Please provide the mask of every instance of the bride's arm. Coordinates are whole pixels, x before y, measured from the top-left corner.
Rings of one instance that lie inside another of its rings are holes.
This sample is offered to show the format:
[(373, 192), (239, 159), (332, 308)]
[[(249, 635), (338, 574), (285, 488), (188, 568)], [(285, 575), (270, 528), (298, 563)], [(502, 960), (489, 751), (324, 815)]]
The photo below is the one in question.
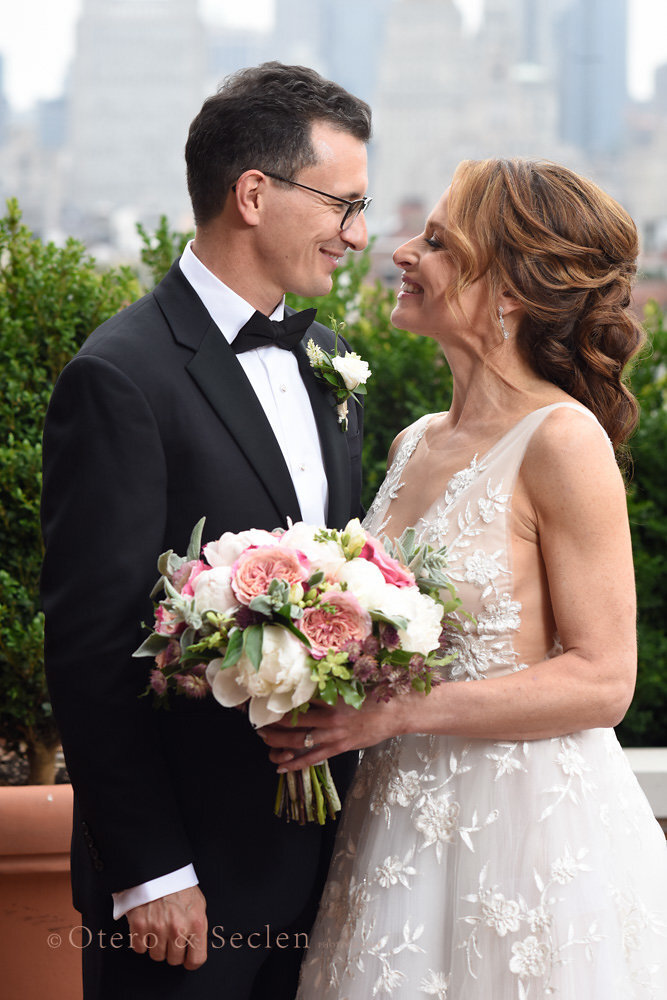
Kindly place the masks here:
[[(443, 684), (426, 697), (416, 693), (378, 705), (370, 696), (360, 712), (347, 708), (311, 707), (296, 732), (288, 725), (260, 731), (273, 750), (272, 761), (294, 769), (343, 751), (369, 746), (394, 735), (415, 732), (439, 733), (497, 740), (538, 739), (589, 728), (617, 725), (631, 701), (636, 669), (636, 611), (632, 558), (624, 485), (607, 443), (593, 422), (569, 411), (557, 411), (533, 439), (522, 468), (522, 483), (534, 513), (556, 623), (564, 652), (521, 671), (493, 679)], [(317, 748), (289, 763), (291, 748), (302, 749), (305, 729), (312, 729)]]

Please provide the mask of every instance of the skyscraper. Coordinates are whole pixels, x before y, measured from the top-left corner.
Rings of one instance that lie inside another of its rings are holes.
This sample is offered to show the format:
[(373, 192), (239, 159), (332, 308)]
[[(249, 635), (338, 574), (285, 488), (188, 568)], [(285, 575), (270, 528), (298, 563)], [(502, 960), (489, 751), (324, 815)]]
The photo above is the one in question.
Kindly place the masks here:
[(118, 212), (135, 214), (151, 222), (161, 213), (166, 213), (172, 222), (181, 223), (188, 208), (183, 151), (188, 125), (200, 107), (204, 88), (205, 59), (202, 27), (199, 20), (197, 0), (85, 0), (78, 28), (71, 89), (71, 138), (72, 174), (70, 190), (70, 226), (87, 235), (87, 222), (97, 219), (97, 227)]
[(595, 156), (609, 154), (618, 150), (623, 136), (625, 107), (627, 102), (627, 0), (572, 0), (558, 21), (556, 32), (559, 100), (559, 129), (562, 139)]

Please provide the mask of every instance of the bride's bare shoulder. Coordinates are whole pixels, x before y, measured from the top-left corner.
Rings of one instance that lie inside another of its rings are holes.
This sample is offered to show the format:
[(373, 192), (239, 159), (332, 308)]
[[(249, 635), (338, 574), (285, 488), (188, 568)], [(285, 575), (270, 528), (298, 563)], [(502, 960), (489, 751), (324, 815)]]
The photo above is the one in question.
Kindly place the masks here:
[(441, 416), (442, 414), (429, 413), (431, 414), (426, 414), (419, 418), (411, 424), (402, 429), (393, 441), (390, 447), (387, 460), (387, 469), (391, 466), (401, 446), (411, 433), (424, 426), (435, 416)]
[(570, 406), (556, 408), (543, 421), (533, 435), (527, 448), (521, 472), (521, 477), (528, 492), (538, 504), (545, 501), (554, 502), (559, 497), (558, 504), (567, 506), (569, 498), (580, 503), (585, 495), (594, 496), (599, 503), (602, 495), (623, 491), (622, 480), (610, 442), (604, 430), (592, 414)]

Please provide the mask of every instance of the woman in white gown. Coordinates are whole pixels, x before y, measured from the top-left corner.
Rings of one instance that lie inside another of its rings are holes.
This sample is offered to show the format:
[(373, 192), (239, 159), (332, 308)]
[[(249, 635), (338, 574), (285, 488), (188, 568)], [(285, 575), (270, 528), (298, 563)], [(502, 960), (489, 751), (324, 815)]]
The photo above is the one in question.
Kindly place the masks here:
[[(367, 748), (347, 801), (329, 876), (302, 973), (299, 1000), (437, 997), (441, 1000), (655, 1000), (667, 998), (667, 851), (665, 840), (610, 728), (620, 721), (632, 696), (636, 659), (634, 586), (624, 487), (614, 456), (636, 423), (636, 404), (621, 382), (622, 369), (641, 344), (642, 331), (628, 309), (637, 251), (636, 229), (625, 211), (591, 183), (553, 164), (518, 161), (463, 162), (420, 234), (393, 255), (404, 277), (393, 319), (396, 325), (439, 340), (455, 378), (450, 412), (425, 416), (401, 433), (392, 447), (388, 475), (364, 523), (369, 532), (395, 537), (412, 524), (422, 540), (448, 547), (450, 573), (467, 611), (447, 680), (427, 697), (416, 693), (381, 705), (369, 700), (362, 710), (313, 708), (296, 731), (286, 724), (263, 732), (282, 771), (351, 749)], [(317, 747), (303, 755), (305, 725)]]

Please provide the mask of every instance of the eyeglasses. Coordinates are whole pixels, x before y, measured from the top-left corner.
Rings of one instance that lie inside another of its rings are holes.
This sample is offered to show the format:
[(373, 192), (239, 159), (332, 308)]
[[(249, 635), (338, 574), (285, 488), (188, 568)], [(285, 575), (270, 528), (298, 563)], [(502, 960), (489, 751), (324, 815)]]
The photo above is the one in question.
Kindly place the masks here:
[(347, 206), (340, 225), (340, 230), (345, 231), (351, 227), (359, 215), (367, 209), (372, 202), (372, 198), (366, 197), (352, 201), (322, 191), (294, 181), (264, 170), (263, 173), (273, 179), (316, 193), (341, 204)]

